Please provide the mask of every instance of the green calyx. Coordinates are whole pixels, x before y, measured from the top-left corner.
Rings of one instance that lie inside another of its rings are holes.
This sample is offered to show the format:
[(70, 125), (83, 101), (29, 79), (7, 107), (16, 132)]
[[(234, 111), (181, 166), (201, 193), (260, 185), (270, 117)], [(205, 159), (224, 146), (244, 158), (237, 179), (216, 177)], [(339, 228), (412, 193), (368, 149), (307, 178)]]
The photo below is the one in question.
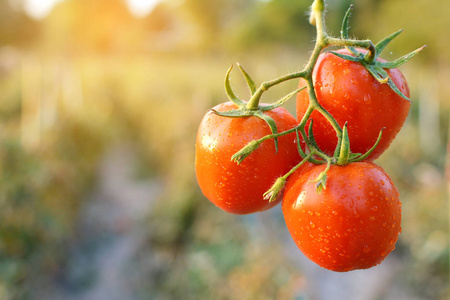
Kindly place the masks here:
[[(426, 45), (419, 48), (391, 62), (383, 62), (377, 61), (377, 59), (381, 53), (391, 41), (403, 32), (403, 30), (399, 30), (386, 37), (372, 47), (369, 48), (367, 53), (365, 54), (350, 46), (345, 46), (353, 55), (347, 55), (333, 51), (329, 51), (333, 54), (343, 59), (355, 62), (361, 63), (375, 79), (382, 84), (388, 84), (393, 91), (406, 100), (410, 101), (410, 99), (400, 91), (400, 90), (395, 84), (386, 71), (386, 69), (390, 69), (397, 68), (404, 64), (419, 53), (422, 50), (426, 47)], [(351, 5), (344, 16), (341, 29), (341, 37), (344, 41), (349, 39), (348, 28), (349, 30), (349, 19), (353, 5)]]
[[(266, 105), (260, 105), (259, 102), (263, 92), (264, 92), (264, 84), (261, 89), (256, 89), (255, 83), (248, 73), (238, 64), (237, 65), (245, 79), (252, 96), (248, 102), (243, 101), (236, 96), (231, 86), (230, 79), (230, 74), (233, 66), (230, 67), (227, 72), (225, 78), (225, 90), (229, 100), (235, 104), (238, 108), (233, 110), (221, 112), (212, 109), (213, 112), (219, 116), (235, 118), (248, 117), (256, 117), (264, 120), (269, 127), (273, 135), (275, 135), (274, 140), (276, 152), (278, 151), (278, 139), (277, 135), (278, 131), (275, 121), (271, 117), (263, 113), (276, 108), (282, 105), (293, 96), (303, 89), (298, 89), (290, 93), (272, 104)], [(251, 143), (239, 151), (239, 152), (232, 156), (232, 160), (238, 163), (240, 163), (258, 147), (260, 143)]]

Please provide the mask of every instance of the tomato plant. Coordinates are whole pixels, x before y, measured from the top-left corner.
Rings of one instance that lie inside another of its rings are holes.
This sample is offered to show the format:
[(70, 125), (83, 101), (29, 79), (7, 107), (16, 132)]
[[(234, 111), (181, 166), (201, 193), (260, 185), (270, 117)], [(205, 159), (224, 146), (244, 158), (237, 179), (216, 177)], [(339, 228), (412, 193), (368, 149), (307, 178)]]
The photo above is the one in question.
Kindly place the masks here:
[[(278, 152), (272, 139), (262, 142), (257, 149), (240, 164), (236, 164), (230, 157), (248, 143), (271, 133), (269, 126), (261, 119), (253, 116), (236, 118), (229, 118), (218, 115), (210, 110), (202, 120), (197, 133), (195, 160), (195, 166), (198, 183), (204, 195), (217, 206), (228, 212), (238, 214), (246, 214), (265, 210), (279, 203), (281, 197), (275, 201), (270, 202), (263, 199), (263, 195), (271, 186), (276, 179), (287, 172), (302, 159), (298, 153), (294, 134), (284, 135), (278, 139)], [(276, 123), (278, 130), (287, 130), (296, 126), (296, 120), (285, 108), (279, 107), (266, 112)], [(221, 112), (236, 109), (236, 105), (231, 102), (227, 102), (217, 105), (214, 110)]]
[[(351, 145), (351, 151), (355, 153), (364, 153), (374, 145), (377, 140), (380, 130), (384, 129), (382, 137), (377, 147), (367, 159), (373, 160), (380, 156), (389, 146), (405, 122), (410, 106), (410, 101), (397, 94), (388, 84), (378, 82), (361, 63), (344, 59), (329, 52), (320, 55), (314, 68), (313, 76), (314, 88), (318, 102), (332, 115), (341, 127), (348, 121), (348, 132)], [(332, 155), (338, 142), (335, 130), (324, 116), (319, 111), (314, 111), (310, 117), (314, 122), (314, 136), (319, 148)], [(394, 83), (405, 96), (409, 98), (409, 91), (407, 83), (402, 74), (397, 68), (385, 70)], [(297, 94), (297, 117), (301, 121), (309, 105), (309, 97), (307, 89)], [(347, 49), (341, 49), (336, 52), (348, 55), (354, 55)], [(300, 86), (306, 86), (305, 79), (300, 79)], [(379, 59), (377, 61), (386, 62)]]
[(369, 268), (378, 264), (395, 248), (395, 243), (401, 230), (401, 205), (398, 191), (386, 173), (378, 166), (369, 162), (359, 162), (340, 166), (331, 166), (327, 174), (326, 188), (321, 193), (317, 193), (314, 181), (325, 168), (325, 165), (314, 166), (307, 171), (300, 170), (293, 174), (288, 180), (284, 194), (282, 206), (285, 221), (290, 233), (300, 250), (309, 258), (324, 268), (335, 271), (346, 271)]
[[(378, 264), (394, 249), (400, 232), (401, 208), (398, 191), (386, 173), (372, 162), (387, 149), (403, 125), (410, 109), (409, 89), (405, 79), (398, 68), (421, 51), (422, 47), (391, 62), (380, 59), (379, 55), (391, 41), (402, 32), (398, 30), (375, 44), (370, 40), (349, 39), (348, 25), (351, 8), (345, 13), (339, 38), (330, 36), (326, 31), (324, 22), (325, 0), (314, 0), (311, 7), (310, 22), (317, 30), (316, 44), (304, 69), (264, 82), (257, 88), (251, 76), (239, 66), (252, 95), (247, 102), (237, 98), (229, 82), (230, 68), (225, 79), (225, 89), (230, 102), (220, 104), (207, 113), (200, 124), (196, 142), (196, 176), (203, 194), (212, 202), (226, 211), (237, 214), (246, 214), (265, 210), (282, 201), (283, 212), (288, 229), (301, 251), (308, 257), (324, 268), (339, 272), (369, 268)], [(259, 104), (262, 94), (272, 87), (286, 81), (300, 78), (300, 87), (276, 102), (269, 104)], [(297, 93), (297, 120), (280, 106)], [(322, 52), (329, 46), (342, 47), (338, 51)]]

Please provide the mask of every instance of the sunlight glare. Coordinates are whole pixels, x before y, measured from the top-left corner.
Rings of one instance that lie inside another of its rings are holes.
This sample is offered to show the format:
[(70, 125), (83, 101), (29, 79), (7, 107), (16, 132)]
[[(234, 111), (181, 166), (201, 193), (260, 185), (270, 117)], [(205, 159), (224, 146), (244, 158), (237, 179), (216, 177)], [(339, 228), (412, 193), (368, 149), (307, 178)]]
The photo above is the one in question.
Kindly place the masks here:
[(126, 1), (132, 14), (138, 17), (143, 17), (149, 14), (156, 6), (161, 0), (128, 0)]
[(27, 14), (36, 19), (42, 19), (46, 17), (50, 12), (56, 3), (63, 1), (64, 0), (25, 0), (24, 3), (24, 8)]

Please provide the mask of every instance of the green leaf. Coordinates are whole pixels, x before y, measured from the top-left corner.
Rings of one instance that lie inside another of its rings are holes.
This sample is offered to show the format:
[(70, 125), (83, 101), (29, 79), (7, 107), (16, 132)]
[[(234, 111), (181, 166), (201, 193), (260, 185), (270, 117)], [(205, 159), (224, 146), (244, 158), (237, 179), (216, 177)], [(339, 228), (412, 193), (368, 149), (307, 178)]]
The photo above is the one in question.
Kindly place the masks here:
[(262, 111), (268, 111), (278, 107), (282, 105), (287, 101), (293, 96), (297, 94), (299, 92), (306, 88), (306, 86), (303, 87), (298, 89), (292, 92), (285, 96), (281, 99), (270, 105), (261, 106), (258, 108)]
[(368, 157), (376, 148), (381, 140), (382, 135), (383, 131), (386, 128), (383, 128), (381, 129), (376, 142), (375, 143), (367, 152), (362, 155), (361, 155), (358, 157), (352, 158), (351, 162), (357, 162), (362, 161)]
[(305, 158), (307, 156), (301, 147), (300, 140), (299, 131), (297, 127), (295, 129), (296, 134), (296, 138), (297, 148), (299, 153), (302, 158)]
[(401, 29), (386, 37), (375, 45), (376, 51), (375, 60), (388, 44), (396, 37), (401, 33), (403, 32), (403, 29)]
[[(341, 38), (344, 39), (349, 39), (349, 36), (348, 31), (350, 27), (349, 25), (349, 21), (352, 9), (353, 9), (353, 5), (351, 4), (345, 14), (344, 17), (341, 28)], [(359, 52), (353, 47), (349, 46), (345, 47), (352, 53), (356, 56), (359, 56)]]
[(383, 72), (382, 74), (383, 69), (374, 65), (365, 65), (365, 67), (377, 81), (383, 84), (387, 83), (389, 79), (389, 77), (386, 72), (386, 76), (383, 76)]
[(228, 97), (233, 103), (239, 107), (244, 107), (245, 105), (245, 103), (241, 100), (237, 98), (233, 91), (231, 87), (230, 80), (230, 74), (233, 67), (232, 65), (228, 70), (226, 74), (225, 81), (225, 90)]
[(248, 73), (243, 69), (239, 63), (237, 63), (237, 65), (243, 75), (246, 80), (248, 86), (250, 90), (252, 96), (256, 91), (256, 85), (255, 83)]
[(389, 76), (385, 70), (381, 68), (380, 67), (377, 71), (385, 78), (387, 78), (387, 83), (391, 89), (395, 92), (400, 96), (409, 101), (411, 101), (407, 96), (403, 94), (395, 84), (391, 78)]
[(350, 161), (359, 157), (363, 154), (360, 153), (350, 153), (349, 157), (349, 161)]
[(348, 39), (349, 37), (348, 33), (349, 25), (349, 20), (351, 12), (353, 8), (353, 5), (350, 5), (344, 16), (344, 17), (341, 28), (341, 35), (342, 39)]
[(308, 130), (308, 139), (310, 143), (315, 149), (319, 150), (320, 148), (318, 146), (313, 133), (313, 119), (310, 119), (310, 124)]
[(409, 61), (409, 60), (415, 56), (427, 46), (425, 45), (391, 62), (376, 62), (376, 65), (382, 68), (386, 69), (397, 68)]
[(338, 137), (338, 141), (333, 155), (335, 157), (339, 156), (340, 151), (342, 143), (342, 135), (339, 139)]
[(339, 165), (344, 165), (348, 163), (350, 155), (350, 142), (348, 134), (347, 126), (347, 122), (346, 122), (343, 128), (342, 136), (342, 140), (339, 157), (337, 163)]
[[(258, 110), (254, 112), (254, 116), (259, 118), (265, 121), (269, 126), (271, 130), (272, 134), (277, 134), (277, 129), (275, 121), (272, 118)], [(278, 152), (278, 138), (276, 137), (274, 138), (275, 148), (276, 152)]]
[(247, 110), (239, 109), (232, 110), (228, 111), (218, 111), (214, 109), (210, 109), (212, 112), (220, 116), (227, 117), (236, 118), (243, 117), (247, 117), (253, 115), (253, 113)]
[(361, 58), (359, 57), (357, 57), (340, 53), (333, 51), (331, 51), (329, 52), (343, 59), (351, 61), (360, 63), (361, 62)]

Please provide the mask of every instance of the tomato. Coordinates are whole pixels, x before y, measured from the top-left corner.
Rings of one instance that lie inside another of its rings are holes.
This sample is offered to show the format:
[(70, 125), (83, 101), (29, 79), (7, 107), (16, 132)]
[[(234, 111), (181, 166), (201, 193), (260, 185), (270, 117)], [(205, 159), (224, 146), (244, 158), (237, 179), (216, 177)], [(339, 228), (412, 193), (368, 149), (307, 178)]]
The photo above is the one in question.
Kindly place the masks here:
[[(403, 125), (409, 112), (410, 102), (397, 94), (386, 84), (381, 84), (359, 63), (342, 59), (331, 53), (322, 53), (319, 58), (313, 72), (313, 82), (317, 98), (320, 104), (334, 117), (341, 127), (348, 121), (348, 131), (352, 153), (364, 153), (374, 145), (381, 129), (385, 128), (380, 142), (375, 150), (371, 154), (368, 159), (373, 160), (380, 156), (389, 146)], [(319, 147), (328, 154), (332, 155), (337, 143), (336, 133), (330, 124), (318, 111), (314, 111), (311, 116), (314, 121), (314, 136)], [(409, 98), (409, 89), (406, 81), (398, 69), (388, 69), (387, 72), (400, 91)], [(308, 91), (305, 89), (297, 94), (297, 117), (299, 122), (304, 115), (309, 103)], [(336, 52), (351, 55), (347, 49), (342, 49)], [(301, 78), (299, 87), (306, 86), (305, 81)]]
[(317, 165), (305, 171), (299, 170), (289, 177), (283, 197), (282, 208), (286, 224), (292, 237), (301, 251), (309, 258), (320, 266), (330, 270), (341, 272), (372, 267), (382, 262), (395, 247), (401, 228), (401, 205), (398, 191), (387, 174), (378, 166), (370, 162), (357, 162), (342, 166), (332, 165), (327, 174), (326, 188), (321, 193), (317, 193), (315, 180), (321, 172), (325, 170), (326, 165)]
[[(289, 134), (278, 138), (278, 152), (275, 151), (274, 141), (270, 139), (265, 141), (239, 165), (231, 160), (231, 156), (250, 142), (272, 133), (270, 128), (265, 121), (253, 116), (236, 118), (222, 117), (210, 111), (204, 117), (199, 127), (196, 140), (195, 163), (196, 174), (198, 183), (204, 195), (217, 206), (228, 212), (236, 214), (246, 214), (265, 210), (274, 206), (281, 201), (281, 197), (275, 201), (270, 202), (262, 198), (263, 194), (270, 188), (277, 178), (282, 176), (301, 160), (296, 144), (296, 133)], [(275, 121), (279, 133), (294, 127), (298, 124), (296, 120), (285, 108), (279, 107), (264, 113)], [(237, 108), (233, 103), (228, 102), (217, 105), (214, 109), (218, 111), (226, 111)]]

